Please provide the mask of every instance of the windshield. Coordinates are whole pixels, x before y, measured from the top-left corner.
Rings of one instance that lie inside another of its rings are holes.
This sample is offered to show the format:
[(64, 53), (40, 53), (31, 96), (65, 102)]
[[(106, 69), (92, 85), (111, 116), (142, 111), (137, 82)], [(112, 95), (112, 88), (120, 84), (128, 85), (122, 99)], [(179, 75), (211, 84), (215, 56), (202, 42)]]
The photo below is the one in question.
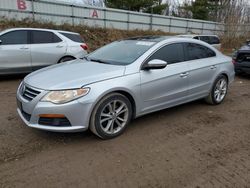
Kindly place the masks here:
[(95, 62), (117, 65), (127, 65), (132, 63), (142, 55), (156, 43), (154, 42), (147, 41), (131, 40), (124, 40), (122, 41), (117, 41), (107, 45), (95, 51), (89, 55), (87, 56), (88, 60), (97, 61)]

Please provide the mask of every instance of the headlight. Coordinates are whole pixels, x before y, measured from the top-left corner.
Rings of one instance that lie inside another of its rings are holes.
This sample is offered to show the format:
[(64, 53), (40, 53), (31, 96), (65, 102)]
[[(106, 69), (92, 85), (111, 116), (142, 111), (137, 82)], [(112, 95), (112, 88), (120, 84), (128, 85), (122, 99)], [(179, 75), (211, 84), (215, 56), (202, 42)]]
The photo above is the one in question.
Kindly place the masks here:
[(80, 88), (82, 89), (66, 90), (56, 91), (52, 91), (47, 94), (43, 97), (41, 101), (47, 102), (51, 102), (57, 104), (59, 104), (66, 103), (79, 98), (83, 96), (87, 95), (90, 89), (91, 88)]

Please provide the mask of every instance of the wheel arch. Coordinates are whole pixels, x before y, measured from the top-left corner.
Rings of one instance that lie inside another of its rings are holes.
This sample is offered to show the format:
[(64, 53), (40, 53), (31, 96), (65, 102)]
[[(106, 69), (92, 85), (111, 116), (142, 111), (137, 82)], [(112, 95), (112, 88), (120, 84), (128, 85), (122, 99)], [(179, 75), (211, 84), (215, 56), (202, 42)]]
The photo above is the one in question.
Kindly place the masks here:
[(225, 76), (228, 82), (229, 82), (229, 75), (225, 72), (220, 72), (220, 73), (216, 75), (211, 83), (210, 87), (208, 91), (211, 92), (212, 89), (214, 84), (218, 77), (223, 76)]
[(110, 93), (118, 93), (123, 95), (128, 98), (128, 99), (130, 102), (132, 106), (132, 118), (135, 118), (136, 114), (136, 103), (134, 98), (129, 92), (122, 90), (116, 90)]
[(100, 101), (105, 97), (110, 94), (115, 93), (121, 94), (125, 96), (130, 102), (132, 106), (132, 119), (136, 117), (136, 113), (137, 107), (136, 103), (135, 98), (130, 92), (124, 89), (118, 88), (117, 89), (111, 90), (108, 91), (103, 93), (102, 95), (98, 97), (98, 100), (96, 100), (92, 107), (90, 114), (90, 116), (89, 121), (90, 121), (92, 114), (96, 106), (99, 102)]
[(68, 58), (67, 57), (75, 59), (77, 58), (72, 55), (64, 55), (64, 56), (60, 58), (57, 62), (57, 64), (61, 62), (60, 61), (64, 58)]
[(227, 77), (226, 78), (229, 83), (229, 77), (227, 73), (223, 72), (219, 75), (218, 74), (218, 78), (220, 75)]

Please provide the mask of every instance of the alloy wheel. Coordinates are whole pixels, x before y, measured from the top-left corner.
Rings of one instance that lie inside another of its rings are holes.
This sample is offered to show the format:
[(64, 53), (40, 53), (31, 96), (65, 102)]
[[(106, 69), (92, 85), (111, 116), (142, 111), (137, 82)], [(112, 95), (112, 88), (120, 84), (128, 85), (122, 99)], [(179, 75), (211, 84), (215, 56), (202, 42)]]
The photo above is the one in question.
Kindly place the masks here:
[(216, 84), (214, 91), (214, 97), (216, 101), (217, 102), (219, 103), (220, 102), (225, 98), (227, 91), (228, 86), (227, 85), (227, 81), (223, 78), (221, 78)]
[(127, 122), (129, 118), (129, 111), (128, 107), (125, 102), (124, 102), (120, 100), (111, 100), (102, 110), (100, 116), (100, 125), (102, 130), (107, 134), (115, 134), (122, 130), (127, 123)]

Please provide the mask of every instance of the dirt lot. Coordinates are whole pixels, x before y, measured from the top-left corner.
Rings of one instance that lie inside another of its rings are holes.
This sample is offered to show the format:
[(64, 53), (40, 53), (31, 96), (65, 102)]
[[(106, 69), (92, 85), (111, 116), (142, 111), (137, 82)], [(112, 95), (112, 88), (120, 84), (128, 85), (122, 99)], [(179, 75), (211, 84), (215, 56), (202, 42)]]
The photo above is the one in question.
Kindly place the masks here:
[(0, 187), (126, 187), (214, 187), (250, 187), (250, 78), (242, 77), (236, 79), (232, 86), (225, 102), (218, 106), (210, 106), (200, 101), (191, 103), (148, 115), (134, 120), (123, 135), (113, 140), (101, 141), (90, 133), (61, 134), (44, 132), (27, 128), (17, 116), (15, 101), (15, 91), (21, 78), (1, 78), (0, 87), (1, 106), (0, 111)]

